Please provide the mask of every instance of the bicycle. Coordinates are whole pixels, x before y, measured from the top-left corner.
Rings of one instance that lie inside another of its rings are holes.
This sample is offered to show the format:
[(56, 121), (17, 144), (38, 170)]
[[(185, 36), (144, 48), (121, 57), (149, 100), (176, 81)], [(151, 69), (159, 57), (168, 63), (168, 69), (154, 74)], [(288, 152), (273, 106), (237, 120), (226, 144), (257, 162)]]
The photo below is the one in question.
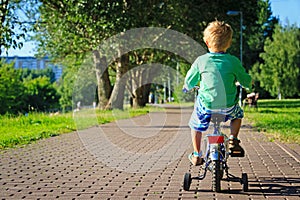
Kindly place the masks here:
[[(184, 178), (183, 187), (185, 191), (189, 191), (192, 180), (203, 180), (206, 176), (208, 169), (212, 174), (212, 190), (215, 192), (221, 192), (221, 181), (223, 178), (225, 172), (227, 177), (226, 181), (239, 181), (243, 186), (243, 191), (246, 192), (248, 191), (248, 177), (247, 173), (242, 173), (242, 178), (236, 177), (228, 172), (229, 168), (227, 164), (227, 160), (231, 154), (228, 148), (228, 137), (220, 131), (220, 124), (224, 119), (225, 116), (220, 114), (212, 114), (211, 121), (214, 125), (214, 130), (212, 134), (207, 134), (204, 138), (204, 150), (205, 154), (204, 159), (204, 163), (201, 168), (204, 170), (203, 174), (193, 177), (192, 178), (191, 173), (185, 173)], [(231, 155), (233, 157), (240, 157), (242, 156), (236, 155)]]

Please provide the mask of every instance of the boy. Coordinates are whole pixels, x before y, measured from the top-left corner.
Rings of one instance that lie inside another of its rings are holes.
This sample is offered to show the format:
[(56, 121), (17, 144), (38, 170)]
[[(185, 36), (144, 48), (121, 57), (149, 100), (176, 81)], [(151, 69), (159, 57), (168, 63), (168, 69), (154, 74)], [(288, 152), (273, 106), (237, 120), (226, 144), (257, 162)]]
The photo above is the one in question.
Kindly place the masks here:
[(204, 31), (204, 40), (210, 52), (197, 58), (187, 73), (183, 90), (185, 92), (190, 90), (200, 82), (200, 86), (192, 115), (189, 124), (191, 131), (194, 152), (189, 155), (189, 159), (193, 165), (199, 165), (203, 163), (202, 152), (200, 151), (201, 145), (202, 132), (207, 130), (211, 117), (211, 113), (218, 113), (226, 116), (224, 121), (231, 120), (230, 127), (229, 148), (233, 157), (233, 152), (238, 152), (239, 156), (244, 156), (244, 150), (239, 144), (240, 142), (237, 138), (241, 124), (241, 120), (243, 117), (243, 111), (238, 103), (236, 84), (238, 82), (246, 88), (251, 88), (251, 77), (246, 72), (238, 58), (225, 52), (231, 45), (233, 32), (231, 26), (220, 21), (217, 20), (210, 23)]

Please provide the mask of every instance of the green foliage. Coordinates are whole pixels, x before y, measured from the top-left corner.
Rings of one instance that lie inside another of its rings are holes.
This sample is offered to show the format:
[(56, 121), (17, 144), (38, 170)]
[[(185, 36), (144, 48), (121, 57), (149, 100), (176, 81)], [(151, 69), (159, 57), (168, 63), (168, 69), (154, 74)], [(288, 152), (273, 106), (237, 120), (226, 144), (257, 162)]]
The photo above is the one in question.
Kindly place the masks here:
[(14, 49), (23, 47), (23, 43), (26, 38), (28, 33), (31, 29), (31, 24), (27, 22), (28, 18), (26, 17), (30, 17), (30, 20), (35, 21), (35, 15), (32, 13), (37, 13), (34, 10), (38, 4), (38, 0), (2, 0), (0, 6), (0, 22), (1, 20), (0, 27), (0, 55), (6, 50), (10, 48), (14, 48)]
[(78, 71), (74, 81), (75, 83), (73, 86), (73, 94), (72, 98), (75, 103), (79, 101), (81, 102), (81, 106), (91, 106), (95, 101), (96, 103), (96, 97), (97, 83), (96, 76), (91, 59), (85, 59), (85, 60), (81, 65), (80, 69)]
[(39, 69), (33, 69), (23, 68), (22, 71), (21, 79), (23, 80), (26, 79), (34, 79), (36, 78), (45, 76), (49, 78), (51, 83), (54, 83), (55, 81), (55, 74), (51, 68)]
[[(230, 23), (235, 31), (233, 46), (231, 50), (234, 54), (239, 55), (239, 30), (240, 26), (238, 17), (229, 16), (226, 14), (228, 10), (239, 10), (243, 11), (243, 21), (245, 41), (251, 41), (245, 43), (246, 49), (252, 50), (246, 54), (261, 50), (264, 39), (272, 33), (273, 23), (277, 21), (271, 17), (271, 12), (269, 2), (264, 0), (222, 1), (212, 1), (186, 0), (180, 1), (176, 0), (164, 1), (159, 0), (151, 1), (144, 1), (140, 0), (132, 2), (131, 1), (113, 2), (106, 0), (97, 0), (87, 1), (83, 0), (69, 1), (65, 0), (58, 3), (55, 1), (51, 0), (49, 1), (43, 1), (39, 11), (43, 23), (36, 27), (37, 39), (41, 42), (40, 51), (49, 54), (53, 58), (62, 58), (70, 54), (82, 54), (97, 48), (102, 41), (114, 35), (136, 27), (163, 27), (172, 29), (188, 35), (205, 46), (202, 40), (202, 33), (208, 22), (217, 18), (221, 20), (225, 20)], [(251, 66), (252, 62), (245, 66)]]
[[(43, 76), (43, 71), (37, 73), (34, 69), (33, 71), (20, 69), (15, 69), (13, 63), (9, 64), (5, 63), (4, 61), (0, 61), (0, 102), (1, 100), (0, 109), (0, 114), (3, 114), (7, 113), (16, 114), (20, 112), (28, 112), (29, 110), (42, 111), (48, 111), (51, 109), (58, 109), (58, 104), (59, 96), (56, 88), (56, 84), (51, 82), (49, 77)], [(46, 74), (48, 74), (48, 70), (46, 70)]]
[(175, 87), (174, 94), (175, 98), (174, 99), (175, 101), (180, 103), (193, 102), (195, 98), (195, 94), (194, 91), (186, 93), (183, 93), (182, 90), (182, 85), (177, 85), (179, 86)]
[(73, 92), (75, 85), (74, 85), (77, 79), (77, 75), (79, 66), (80, 66), (81, 62), (77, 60), (76, 56), (71, 55), (66, 57), (66, 58), (62, 64), (64, 67), (62, 76), (59, 82), (58, 88), (58, 92), (60, 96), (59, 103), (63, 111), (67, 111), (72, 109), (73, 106), (72, 101)]
[[(277, 22), (276, 18), (272, 18), (269, 1), (261, 0), (208, 1), (200, 0), (171, 0), (165, 1), (157, 0), (151, 1), (147, 0), (127, 1), (91, 0), (92, 1), (80, 0), (71, 1), (63, 0), (59, 2), (52, 0), (43, 1), (39, 10), (42, 23), (36, 26), (37, 38), (40, 44), (39, 52), (43, 55), (47, 54), (58, 62), (65, 60), (69, 56), (80, 62), (87, 52), (97, 49), (104, 40), (122, 32), (139, 27), (162, 27), (178, 31), (187, 35), (205, 46), (202, 40), (202, 33), (208, 22), (212, 21), (216, 18), (230, 23), (235, 32), (232, 47), (228, 50), (235, 55), (239, 56), (239, 38), (240, 22), (239, 17), (227, 16), (227, 10), (238, 10), (243, 12), (243, 19), (244, 56), (244, 64), (248, 70), (258, 59), (258, 56), (262, 49), (265, 38), (271, 35), (274, 24)], [(148, 49), (141, 49), (129, 53), (130, 60), (127, 69), (129, 70), (138, 65), (144, 64), (152, 53), (156, 52)], [(60, 89), (68, 92), (62, 94), (62, 98), (63, 106), (71, 106), (71, 93), (73, 89), (72, 81), (68, 80), (63, 82), (64, 86)], [(155, 56), (154, 60), (160, 63), (167, 63), (173, 57), (172, 53), (161, 52), (162, 55)], [(114, 70), (109, 70), (111, 80), (116, 80), (115, 74), (110, 73)], [(78, 71), (77, 70), (65, 70), (65, 73), (73, 73)], [(80, 65), (67, 64), (71, 68), (76, 68)], [(195, 59), (200, 52), (194, 51)], [(187, 71), (186, 69), (180, 69), (183, 73)], [(193, 50), (194, 46), (189, 48)], [(110, 69), (114, 68), (112, 64)], [(67, 77), (74, 76), (74, 74)]]
[(23, 105), (24, 105), (23, 101), (25, 100), (23, 95), (25, 90), (23, 84), (20, 79), (21, 71), (14, 68), (13, 64), (7, 64), (2, 60), (0, 60), (0, 110), (0, 114), (4, 114), (7, 112), (16, 113), (21, 111), (24, 109)]
[(243, 30), (248, 33), (244, 35), (244, 40), (246, 44), (243, 45), (244, 49), (244, 54), (243, 58), (244, 64), (247, 69), (251, 69), (253, 65), (259, 61), (261, 64), (262, 60), (259, 56), (260, 53), (264, 51), (263, 49), (264, 47), (264, 43), (266, 39), (271, 37), (273, 33), (276, 24), (278, 24), (278, 19), (274, 17), (272, 17), (272, 13), (269, 1), (257, 1), (257, 8), (254, 8), (256, 13), (257, 13), (257, 18), (255, 22), (255, 25), (250, 27), (250, 25), (248, 30)]
[(300, 99), (292, 99), (288, 100), (258, 100), (258, 110), (251, 110), (246, 107), (245, 112), (246, 119), (250, 120), (259, 131), (265, 132), (270, 138), (279, 140), (284, 142), (300, 144)]
[(60, 94), (61, 98), (59, 99), (59, 103), (63, 111), (70, 110), (72, 109), (72, 98), (74, 82), (74, 74), (69, 72), (69, 73), (65, 70), (64, 69), (63, 74), (60, 83), (58, 87), (58, 93)]
[(261, 86), (271, 93), (271, 95), (275, 97), (276, 95), (284, 97), (292, 97), (300, 92), (299, 89), (299, 82), (300, 74), (299, 76), (300, 56), (300, 29), (295, 26), (291, 26), (283, 27), (278, 25), (275, 29), (272, 40), (267, 38), (264, 48), (265, 52), (261, 53), (260, 56), (264, 62), (260, 64), (256, 64), (252, 70), (253, 76), (260, 81)]
[(103, 39), (107, 38), (112, 34), (116, 34), (124, 30), (124, 22), (121, 17), (125, 15), (122, 11), (123, 5), (119, 2), (91, 0), (93, 1), (78, 0), (72, 1), (64, 0), (58, 3), (57, 1), (51, 0), (43, 1), (39, 11), (41, 14), (41, 18), (44, 23), (39, 24), (36, 28), (37, 38), (41, 43), (40, 48), (40, 53), (51, 55), (51, 58), (56, 59), (61, 59), (71, 54), (76, 55), (83, 55), (91, 50), (96, 49)]
[(58, 109), (58, 103), (59, 97), (53, 84), (52, 85), (49, 78), (44, 76), (45, 77), (38, 77), (34, 79), (26, 79), (24, 82), (26, 99), (27, 101), (26, 102), (28, 106), (28, 110), (35, 111), (49, 111), (49, 109)]

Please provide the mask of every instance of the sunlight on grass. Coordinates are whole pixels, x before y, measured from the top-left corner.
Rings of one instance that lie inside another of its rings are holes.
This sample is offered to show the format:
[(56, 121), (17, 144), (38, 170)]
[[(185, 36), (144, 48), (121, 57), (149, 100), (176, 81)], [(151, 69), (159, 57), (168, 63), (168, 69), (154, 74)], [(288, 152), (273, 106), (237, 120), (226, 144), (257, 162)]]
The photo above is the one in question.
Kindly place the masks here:
[(7, 115), (0, 116), (0, 148), (12, 147), (16, 145), (22, 144), (26, 144), (40, 139), (60, 135), (58, 134), (66, 133), (74, 131), (78, 129), (83, 129), (97, 125), (111, 122), (115, 121), (119, 119), (124, 119), (149, 113), (150, 112), (161, 111), (163, 108), (149, 107), (135, 109), (115, 110), (103, 111), (97, 110), (97, 111), (90, 109), (84, 110), (74, 113), (69, 113), (63, 114), (53, 115), (42, 113), (30, 113), (26, 116), (22, 115), (17, 116)]
[(269, 137), (271, 141), (275, 140), (279, 140), (283, 142), (300, 144), (300, 100), (294, 100), (260, 100), (258, 103), (258, 109), (257, 111), (253, 109), (245, 108), (245, 116), (257, 129), (259, 131), (265, 132)]
[[(0, 115), (0, 149), (22, 144), (26, 144), (40, 139), (59, 135), (59, 134), (71, 132), (79, 129), (83, 129), (94, 126), (115, 121), (120, 119), (124, 119), (141, 115), (151, 112), (161, 111), (164, 109), (150, 106), (145, 108), (135, 109), (126, 109), (122, 111), (118, 110), (103, 111), (97, 110), (82, 110), (77, 113), (70, 113), (53, 115), (42, 113), (29, 113), (28, 116), (21, 115), (17, 116), (7, 115)], [(285, 142), (300, 144), (300, 100), (259, 100), (258, 104), (259, 108), (258, 111), (245, 107), (245, 118), (252, 122), (256, 129), (268, 135), (271, 141), (278, 140)], [(184, 106), (192, 106), (191, 102), (188, 104), (184, 104)]]
[(0, 116), (0, 133), (1, 131), (0, 140), (0, 148), (11, 146), (13, 146), (20, 143), (25, 144), (35, 140), (48, 137), (55, 136), (62, 133), (70, 132), (75, 130), (75, 125), (71, 113), (60, 115), (55, 116), (51, 116), (47, 114), (39, 113), (29, 113), (28, 116), (20, 115), (16, 117), (8, 115)]

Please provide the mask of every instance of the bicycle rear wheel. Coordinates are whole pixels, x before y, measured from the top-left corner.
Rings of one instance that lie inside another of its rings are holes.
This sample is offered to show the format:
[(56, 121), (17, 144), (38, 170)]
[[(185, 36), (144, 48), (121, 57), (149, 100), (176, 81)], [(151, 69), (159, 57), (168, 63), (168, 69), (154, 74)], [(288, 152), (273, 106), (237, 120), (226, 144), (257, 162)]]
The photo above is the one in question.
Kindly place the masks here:
[(215, 192), (220, 192), (221, 190), (221, 179), (222, 171), (221, 173), (220, 161), (218, 160), (216, 160), (212, 162), (212, 190)]

